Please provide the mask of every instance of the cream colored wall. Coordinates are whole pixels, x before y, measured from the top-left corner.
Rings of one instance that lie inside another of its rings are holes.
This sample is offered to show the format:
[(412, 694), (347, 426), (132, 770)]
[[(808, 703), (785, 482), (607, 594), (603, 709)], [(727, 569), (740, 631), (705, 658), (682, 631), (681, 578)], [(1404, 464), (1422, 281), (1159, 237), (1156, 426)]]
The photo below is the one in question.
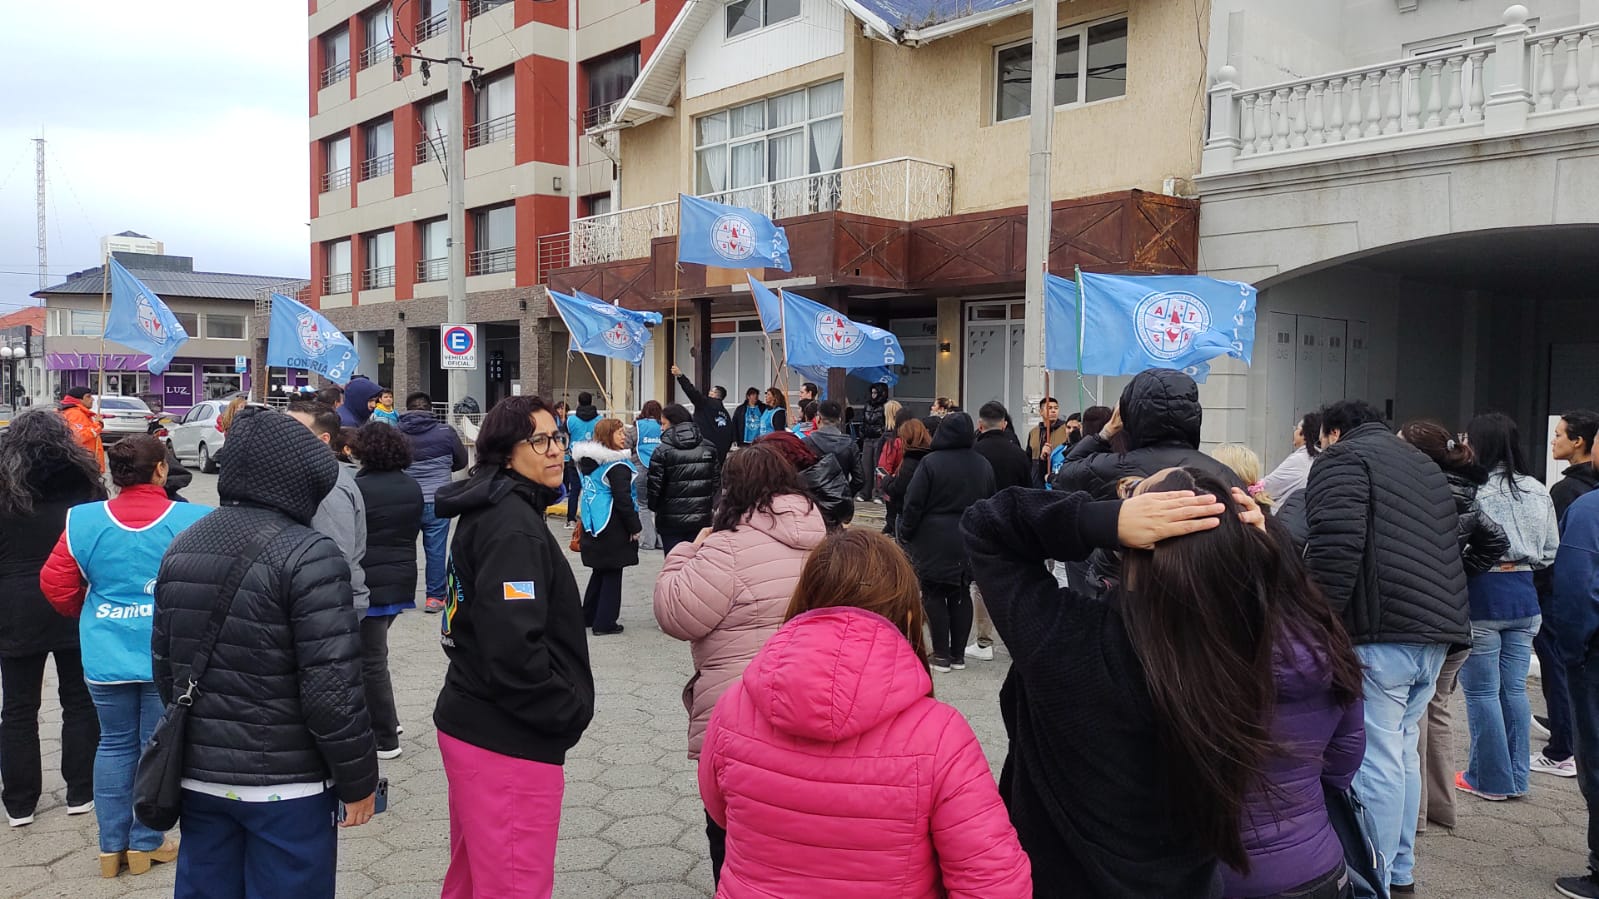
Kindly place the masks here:
[(634, 208), (672, 199), (679, 189), (680, 153), (679, 118), (659, 119), (619, 132), (621, 167), (619, 209)]
[(963, 345), (964, 333), (962, 317), (963, 301), (959, 298), (940, 298), (937, 302), (938, 340), (951, 342), (952, 352), (938, 352), (935, 373), (935, 396), (960, 397), (962, 393), (961, 374), (961, 349)]

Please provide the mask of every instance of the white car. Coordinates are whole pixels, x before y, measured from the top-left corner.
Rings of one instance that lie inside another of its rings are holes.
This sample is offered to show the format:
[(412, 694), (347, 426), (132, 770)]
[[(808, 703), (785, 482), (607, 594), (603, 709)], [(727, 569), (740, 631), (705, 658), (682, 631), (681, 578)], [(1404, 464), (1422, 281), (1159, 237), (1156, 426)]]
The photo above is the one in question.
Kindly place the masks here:
[(93, 409), (100, 415), (103, 425), (102, 438), (106, 444), (126, 436), (149, 433), (149, 423), (157, 418), (146, 403), (137, 397), (127, 396), (96, 396)]
[(168, 427), (167, 445), (180, 460), (186, 462), (193, 460), (202, 472), (211, 473), (216, 472), (215, 457), (224, 444), (224, 434), (216, 429), (218, 418), (231, 400), (206, 400), (195, 405), (178, 420)]

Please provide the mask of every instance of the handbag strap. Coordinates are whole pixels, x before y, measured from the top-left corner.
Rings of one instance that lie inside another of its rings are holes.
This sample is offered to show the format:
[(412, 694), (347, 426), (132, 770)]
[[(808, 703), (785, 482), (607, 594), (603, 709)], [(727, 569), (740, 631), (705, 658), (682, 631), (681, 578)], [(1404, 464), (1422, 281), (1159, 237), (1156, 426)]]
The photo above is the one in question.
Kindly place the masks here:
[(191, 661), (187, 688), (176, 700), (178, 705), (190, 706), (199, 694), (198, 683), (203, 676), (221, 629), (242, 585), (243, 580), (250, 566), (269, 544), (287, 526), (281, 522), (275, 522), (256, 532), (229, 570), (218, 594), (207, 625)]

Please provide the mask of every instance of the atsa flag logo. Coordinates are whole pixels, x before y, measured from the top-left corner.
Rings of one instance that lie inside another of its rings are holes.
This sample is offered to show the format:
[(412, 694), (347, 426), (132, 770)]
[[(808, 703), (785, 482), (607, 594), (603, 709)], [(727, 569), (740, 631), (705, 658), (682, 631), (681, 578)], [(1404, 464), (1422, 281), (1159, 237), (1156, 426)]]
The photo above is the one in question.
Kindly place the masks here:
[(155, 309), (148, 296), (141, 292), (136, 298), (138, 327), (152, 340), (159, 344), (165, 344), (168, 338), (167, 333)]
[(1170, 362), (1182, 355), (1192, 347), (1195, 337), (1210, 329), (1212, 318), (1209, 306), (1201, 299), (1188, 292), (1156, 292), (1141, 301), (1135, 312), (1135, 317), (1139, 324), (1138, 336), (1146, 351), (1154, 358)]
[(296, 327), (298, 339), (301, 348), (307, 355), (319, 357), (325, 354), (327, 345), (323, 337), (315, 315), (308, 312), (298, 315), (296, 321)]
[(860, 346), (863, 336), (859, 327), (851, 320), (841, 314), (831, 313), (819, 316), (816, 324), (817, 338), (823, 349), (835, 355), (847, 355)]
[(737, 261), (746, 259), (753, 255), (755, 249), (754, 240), (754, 228), (748, 218), (741, 214), (733, 213), (720, 216), (712, 227), (711, 238), (717, 252), (730, 261)]
[(776, 225), (771, 218), (756, 211), (680, 194), (679, 217), (678, 260), (714, 267), (747, 269), (754, 268), (772, 268), (790, 272), (789, 243), (784, 229)]

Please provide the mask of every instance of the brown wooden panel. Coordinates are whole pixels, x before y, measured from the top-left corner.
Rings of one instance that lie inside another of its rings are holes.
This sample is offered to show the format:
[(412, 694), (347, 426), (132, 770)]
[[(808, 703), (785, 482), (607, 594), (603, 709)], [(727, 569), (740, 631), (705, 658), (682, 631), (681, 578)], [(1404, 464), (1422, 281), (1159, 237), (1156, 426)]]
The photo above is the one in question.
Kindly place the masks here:
[(844, 214), (834, 216), (834, 264), (835, 280), (845, 283), (873, 286), (901, 287), (906, 279), (907, 227), (904, 222)]

